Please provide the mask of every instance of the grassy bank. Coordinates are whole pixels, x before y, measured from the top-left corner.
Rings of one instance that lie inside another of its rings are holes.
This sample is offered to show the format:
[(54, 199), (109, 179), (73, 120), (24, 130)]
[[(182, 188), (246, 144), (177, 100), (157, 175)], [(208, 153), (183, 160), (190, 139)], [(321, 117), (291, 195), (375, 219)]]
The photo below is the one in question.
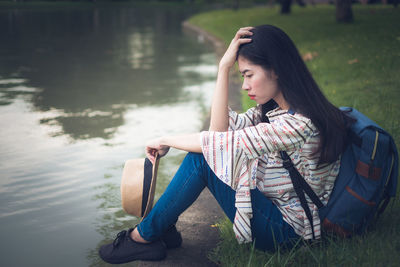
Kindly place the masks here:
[[(217, 11), (201, 14), (191, 18), (190, 22), (221, 38), (228, 44), (238, 28), (249, 25), (272, 24), (281, 28), (293, 39), (302, 55), (311, 54), (313, 60), (307, 61), (307, 65), (326, 96), (337, 106), (353, 106), (371, 118), (392, 134), (397, 144), (400, 144), (400, 80), (398, 76), (400, 72), (400, 9), (391, 7), (375, 6), (358, 6), (352, 6), (356, 22), (350, 25), (338, 24), (334, 21), (335, 7), (327, 6), (308, 7), (304, 9), (294, 7), (292, 14), (288, 16), (278, 15), (278, 8), (253, 8), (236, 11), (228, 10)], [(228, 220), (221, 222), (220, 228), (223, 241), (210, 257), (224, 266), (286, 266), (290, 265), (313, 266), (398, 266), (400, 262), (400, 205), (397, 200), (388, 209), (368, 235), (347, 240), (326, 240), (319, 245), (311, 247), (300, 244), (301, 248), (291, 251), (272, 254), (253, 251), (251, 245), (239, 246), (234, 239), (232, 226)], [(245, 96), (243, 100), (243, 108), (246, 109), (254, 104)]]

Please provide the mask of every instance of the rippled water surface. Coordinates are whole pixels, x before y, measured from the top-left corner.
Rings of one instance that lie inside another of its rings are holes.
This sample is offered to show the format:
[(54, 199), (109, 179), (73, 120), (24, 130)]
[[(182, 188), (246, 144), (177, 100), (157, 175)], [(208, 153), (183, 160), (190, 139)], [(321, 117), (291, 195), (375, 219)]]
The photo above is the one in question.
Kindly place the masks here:
[[(144, 156), (144, 144), (148, 139), (166, 134), (192, 133), (201, 130), (212, 92), (216, 72), (214, 52), (211, 47), (182, 31), (181, 22), (193, 12), (175, 7), (119, 7), (0, 9), (0, 239), (0, 266), (97, 266), (102, 264), (97, 255), (99, 245), (109, 241), (118, 231), (133, 225), (138, 219), (124, 213), (121, 209), (119, 187), (122, 167), (126, 159)], [(173, 150), (161, 161), (157, 193), (158, 197), (177, 168), (184, 154)]]

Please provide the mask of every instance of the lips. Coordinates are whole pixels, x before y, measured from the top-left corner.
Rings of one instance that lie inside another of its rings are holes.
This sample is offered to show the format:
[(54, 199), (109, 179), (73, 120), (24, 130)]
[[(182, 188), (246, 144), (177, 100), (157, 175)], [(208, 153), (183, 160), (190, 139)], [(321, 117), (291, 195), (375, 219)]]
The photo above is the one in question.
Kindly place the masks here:
[(255, 95), (249, 95), (251, 94), (248, 95), (250, 99), (254, 100), (255, 99)]

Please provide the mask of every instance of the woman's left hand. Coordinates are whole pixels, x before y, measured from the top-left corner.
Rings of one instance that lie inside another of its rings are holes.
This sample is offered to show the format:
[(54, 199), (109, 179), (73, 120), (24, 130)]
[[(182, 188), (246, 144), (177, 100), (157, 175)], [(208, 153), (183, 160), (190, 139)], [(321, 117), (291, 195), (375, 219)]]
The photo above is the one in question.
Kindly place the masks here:
[(147, 158), (154, 164), (155, 160), (156, 153), (158, 153), (159, 157), (161, 157), (165, 156), (168, 152), (170, 148), (169, 146), (161, 144), (161, 138), (156, 138), (158, 139), (154, 139), (147, 142), (145, 150)]
[[(253, 35), (253, 32), (250, 31), (255, 28), (253, 27), (244, 27), (239, 29), (236, 33), (229, 46), (225, 53), (221, 59), (219, 65), (220, 68), (226, 67), (230, 68), (235, 64), (237, 56), (238, 48), (239, 50), (240, 45), (251, 42), (253, 40), (249, 37)], [(246, 36), (248, 37), (244, 38), (242, 38)]]

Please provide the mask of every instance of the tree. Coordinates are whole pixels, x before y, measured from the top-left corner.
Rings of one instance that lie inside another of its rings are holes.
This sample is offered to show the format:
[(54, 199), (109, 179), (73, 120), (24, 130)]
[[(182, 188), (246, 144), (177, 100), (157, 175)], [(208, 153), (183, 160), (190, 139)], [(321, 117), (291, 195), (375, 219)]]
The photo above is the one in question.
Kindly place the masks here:
[[(292, 0), (281, 0), (279, 1), (281, 8), (280, 13), (283, 14), (290, 14), (291, 10), (291, 8)], [(307, 6), (306, 5), (303, 0), (295, 0), (295, 2), (297, 2), (299, 6), (303, 7)]]
[(281, 10), (281, 14), (289, 14), (291, 11), (291, 0), (280, 0)]
[(336, 21), (342, 23), (349, 23), (353, 22), (353, 14), (351, 6), (351, 0), (337, 0), (335, 1), (336, 9)]
[[(340, 23), (349, 23), (353, 22), (353, 14), (351, 6), (352, 2), (352, 0), (335, 0), (336, 12), (336, 21)], [(291, 12), (291, 8), (292, 0), (279, 0), (280, 6), (281, 7), (280, 12), (282, 14), (290, 14)], [(301, 0), (295, 0), (301, 7), (305, 7), (305, 3)], [(393, 0), (396, 1), (400, 1), (398, 0)]]

